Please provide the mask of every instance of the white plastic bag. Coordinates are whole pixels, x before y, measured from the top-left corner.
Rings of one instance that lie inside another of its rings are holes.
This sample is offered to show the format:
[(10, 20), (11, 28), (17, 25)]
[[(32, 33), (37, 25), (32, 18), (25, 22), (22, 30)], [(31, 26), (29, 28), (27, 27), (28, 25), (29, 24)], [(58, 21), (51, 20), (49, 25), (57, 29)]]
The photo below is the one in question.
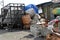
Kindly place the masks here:
[(35, 14), (35, 12), (33, 8), (29, 8), (31, 9), (26, 10), (26, 13)]
[(48, 25), (48, 27), (47, 28), (53, 32), (53, 30), (51, 30), (55, 27), (52, 25)]

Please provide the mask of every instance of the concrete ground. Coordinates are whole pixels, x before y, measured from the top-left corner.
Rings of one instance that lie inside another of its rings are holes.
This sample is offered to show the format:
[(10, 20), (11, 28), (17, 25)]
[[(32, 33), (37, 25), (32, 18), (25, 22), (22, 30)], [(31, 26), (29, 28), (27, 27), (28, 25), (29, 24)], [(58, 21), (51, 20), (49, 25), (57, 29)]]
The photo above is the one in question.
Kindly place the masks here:
[(32, 36), (30, 31), (20, 31), (8, 32), (4, 30), (0, 30), (0, 40), (39, 40), (43, 40), (43, 38), (36, 38), (34, 39), (34, 36)]

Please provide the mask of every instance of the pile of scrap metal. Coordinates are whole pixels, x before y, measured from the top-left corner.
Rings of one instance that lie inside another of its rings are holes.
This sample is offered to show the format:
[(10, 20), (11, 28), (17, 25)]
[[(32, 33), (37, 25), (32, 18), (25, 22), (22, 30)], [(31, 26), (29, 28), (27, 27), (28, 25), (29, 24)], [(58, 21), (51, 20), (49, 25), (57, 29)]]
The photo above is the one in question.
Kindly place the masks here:
[(22, 23), (22, 17), (24, 14), (24, 10), (23, 10), (25, 6), (23, 3), (9, 3), (9, 4), (5, 6), (2, 8), (1, 9), (1, 13), (2, 17), (0, 18), (2, 18), (1, 23), (2, 28), (7, 29), (5, 30), (9, 30), (13, 28), (17, 27), (22, 29), (23, 24)]

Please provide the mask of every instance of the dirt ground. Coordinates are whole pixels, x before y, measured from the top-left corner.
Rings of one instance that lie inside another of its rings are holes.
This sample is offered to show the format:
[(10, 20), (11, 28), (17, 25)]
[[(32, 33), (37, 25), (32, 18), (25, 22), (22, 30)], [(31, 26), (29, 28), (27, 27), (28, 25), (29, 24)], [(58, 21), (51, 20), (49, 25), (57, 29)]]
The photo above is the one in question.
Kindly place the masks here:
[(39, 40), (43, 40), (43, 38), (36, 38), (34, 39), (34, 36), (32, 36), (30, 31), (20, 31), (8, 32), (4, 30), (0, 30), (0, 40)]

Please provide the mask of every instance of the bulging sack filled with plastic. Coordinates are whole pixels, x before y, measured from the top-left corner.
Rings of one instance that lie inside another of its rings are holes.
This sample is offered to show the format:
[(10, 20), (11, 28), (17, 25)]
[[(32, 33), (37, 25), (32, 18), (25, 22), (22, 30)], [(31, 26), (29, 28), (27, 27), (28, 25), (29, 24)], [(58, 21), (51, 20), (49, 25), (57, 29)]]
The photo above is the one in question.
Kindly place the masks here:
[(49, 31), (50, 29), (53, 33), (53, 30), (52, 30), (54, 26), (52, 25), (48, 25), (47, 29), (48, 28)]
[(24, 9), (26, 13), (28, 13), (32, 15), (37, 14), (38, 14), (38, 9), (36, 5), (30, 4), (24, 7), (26, 8)]
[(33, 4), (30, 4), (24, 7), (26, 8), (24, 10), (26, 11), (32, 8), (34, 8), (32, 9), (36, 12), (34, 13), (38, 13), (38, 7), (37, 6)]
[(39, 27), (42, 25), (36, 24), (32, 24), (34, 25), (30, 25), (30, 30), (32, 34), (32, 35), (36, 37), (40, 35), (42, 27)]
[(31, 13), (33, 14), (34, 13), (36, 13), (33, 8), (31, 8), (29, 9), (24, 12), (32, 14)]
[(32, 24), (34, 25), (30, 25), (30, 30), (33, 36), (37, 37), (38, 36), (45, 36), (49, 33), (53, 33), (45, 27), (41, 27), (43, 26), (38, 24)]
[(58, 23), (59, 20), (57, 19), (55, 19), (49, 22), (48, 23), (48, 27), (47, 28), (53, 32), (52, 28), (53, 29), (54, 28), (54, 24), (57, 23)]
[(35, 15), (36, 13), (33, 8), (31, 8), (25, 11), (27, 14), (28, 12), (31, 17)]
[(55, 20), (51, 20), (49, 23), (48, 21), (48, 25), (55, 25), (53, 24), (58, 23), (59, 20), (57, 19), (53, 19)]

